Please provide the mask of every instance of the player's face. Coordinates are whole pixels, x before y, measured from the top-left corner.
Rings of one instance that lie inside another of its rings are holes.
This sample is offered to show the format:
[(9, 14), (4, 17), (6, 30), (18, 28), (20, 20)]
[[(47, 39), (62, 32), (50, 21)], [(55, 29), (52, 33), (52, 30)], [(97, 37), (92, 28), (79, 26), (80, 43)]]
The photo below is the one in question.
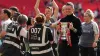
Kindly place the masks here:
[(45, 14), (48, 19), (49, 16), (50, 18), (52, 14), (52, 10), (48, 8), (45, 9)]
[(86, 13), (84, 15), (84, 22), (88, 22), (91, 21), (91, 17)]
[(13, 16), (15, 12), (16, 11), (11, 10), (11, 15)]
[(5, 14), (3, 10), (2, 10), (0, 14), (1, 19), (5, 19), (6, 14)]
[(73, 6), (68, 5), (64, 5), (62, 8), (62, 12), (63, 16), (65, 16), (73, 14), (74, 10), (72, 7)]

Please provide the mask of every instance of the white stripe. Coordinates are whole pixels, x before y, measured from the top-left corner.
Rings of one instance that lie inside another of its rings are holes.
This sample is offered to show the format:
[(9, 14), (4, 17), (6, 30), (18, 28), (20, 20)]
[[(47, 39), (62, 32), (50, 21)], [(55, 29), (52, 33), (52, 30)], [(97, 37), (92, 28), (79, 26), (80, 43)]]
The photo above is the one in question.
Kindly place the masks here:
[(45, 25), (43, 29), (42, 40), (42, 44), (45, 44), (45, 36), (46, 32), (46, 28)]
[(46, 43), (41, 44), (35, 43), (29, 44), (29, 46), (44, 46), (48, 44), (49, 42), (49, 41)]
[(5, 35), (11, 36), (17, 38), (16, 34), (16, 30), (14, 33), (8, 33)]
[(4, 43), (10, 44), (18, 48), (19, 50), (20, 48), (20, 46), (14, 42), (6, 40), (3, 40), (3, 44)]
[(31, 54), (41, 54), (46, 53), (52, 51), (52, 47), (46, 50), (40, 51), (31, 51)]

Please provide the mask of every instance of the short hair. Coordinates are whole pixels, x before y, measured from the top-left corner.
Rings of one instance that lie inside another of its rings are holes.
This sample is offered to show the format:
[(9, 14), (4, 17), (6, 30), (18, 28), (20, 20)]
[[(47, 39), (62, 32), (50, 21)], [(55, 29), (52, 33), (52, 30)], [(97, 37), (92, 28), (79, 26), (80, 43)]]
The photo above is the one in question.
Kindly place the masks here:
[(26, 15), (22, 14), (18, 16), (18, 20), (17, 20), (19, 24), (23, 24), (28, 21), (28, 17)]
[(11, 11), (8, 9), (3, 9), (3, 12), (5, 15), (6, 13), (9, 18), (11, 17)]
[(74, 10), (74, 4), (72, 2), (68, 2), (64, 5), (68, 6), (67, 5), (72, 7)]
[(46, 19), (45, 15), (42, 13), (41, 13), (37, 15), (35, 19), (36, 22), (39, 23), (44, 23)]
[(94, 14), (92, 10), (91, 9), (87, 9), (85, 13), (83, 14), (88, 14), (89, 18), (90, 16), (93, 21), (94, 17)]
[(10, 7), (9, 9), (14, 11), (19, 12), (19, 9), (15, 6)]

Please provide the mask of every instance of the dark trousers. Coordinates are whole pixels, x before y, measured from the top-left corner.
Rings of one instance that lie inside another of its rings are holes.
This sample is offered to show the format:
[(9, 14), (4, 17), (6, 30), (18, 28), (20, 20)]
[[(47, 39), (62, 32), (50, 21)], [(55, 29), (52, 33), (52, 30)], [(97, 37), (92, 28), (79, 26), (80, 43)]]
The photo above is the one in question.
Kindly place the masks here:
[(97, 51), (97, 56), (100, 56), (100, 48), (98, 48)]
[(86, 47), (80, 46), (80, 50), (81, 56), (96, 56), (96, 52), (93, 47)]
[(58, 49), (59, 56), (79, 56), (79, 49), (78, 44), (75, 45), (71, 47), (69, 45), (68, 46), (66, 41), (65, 41), (63, 41), (59, 44)]

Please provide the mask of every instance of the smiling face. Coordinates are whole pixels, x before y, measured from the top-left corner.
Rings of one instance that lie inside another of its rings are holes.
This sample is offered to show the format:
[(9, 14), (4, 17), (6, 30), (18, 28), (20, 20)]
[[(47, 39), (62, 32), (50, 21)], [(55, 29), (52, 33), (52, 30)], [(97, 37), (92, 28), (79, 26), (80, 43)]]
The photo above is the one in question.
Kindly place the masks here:
[(1, 19), (5, 19), (6, 14), (5, 14), (3, 10), (2, 10), (0, 14)]
[(68, 5), (64, 5), (62, 8), (62, 14), (65, 16), (73, 14), (74, 10), (72, 7), (73, 6)]
[(50, 18), (52, 15), (53, 11), (52, 7), (46, 7), (45, 12), (46, 18), (49, 19), (50, 19)]

